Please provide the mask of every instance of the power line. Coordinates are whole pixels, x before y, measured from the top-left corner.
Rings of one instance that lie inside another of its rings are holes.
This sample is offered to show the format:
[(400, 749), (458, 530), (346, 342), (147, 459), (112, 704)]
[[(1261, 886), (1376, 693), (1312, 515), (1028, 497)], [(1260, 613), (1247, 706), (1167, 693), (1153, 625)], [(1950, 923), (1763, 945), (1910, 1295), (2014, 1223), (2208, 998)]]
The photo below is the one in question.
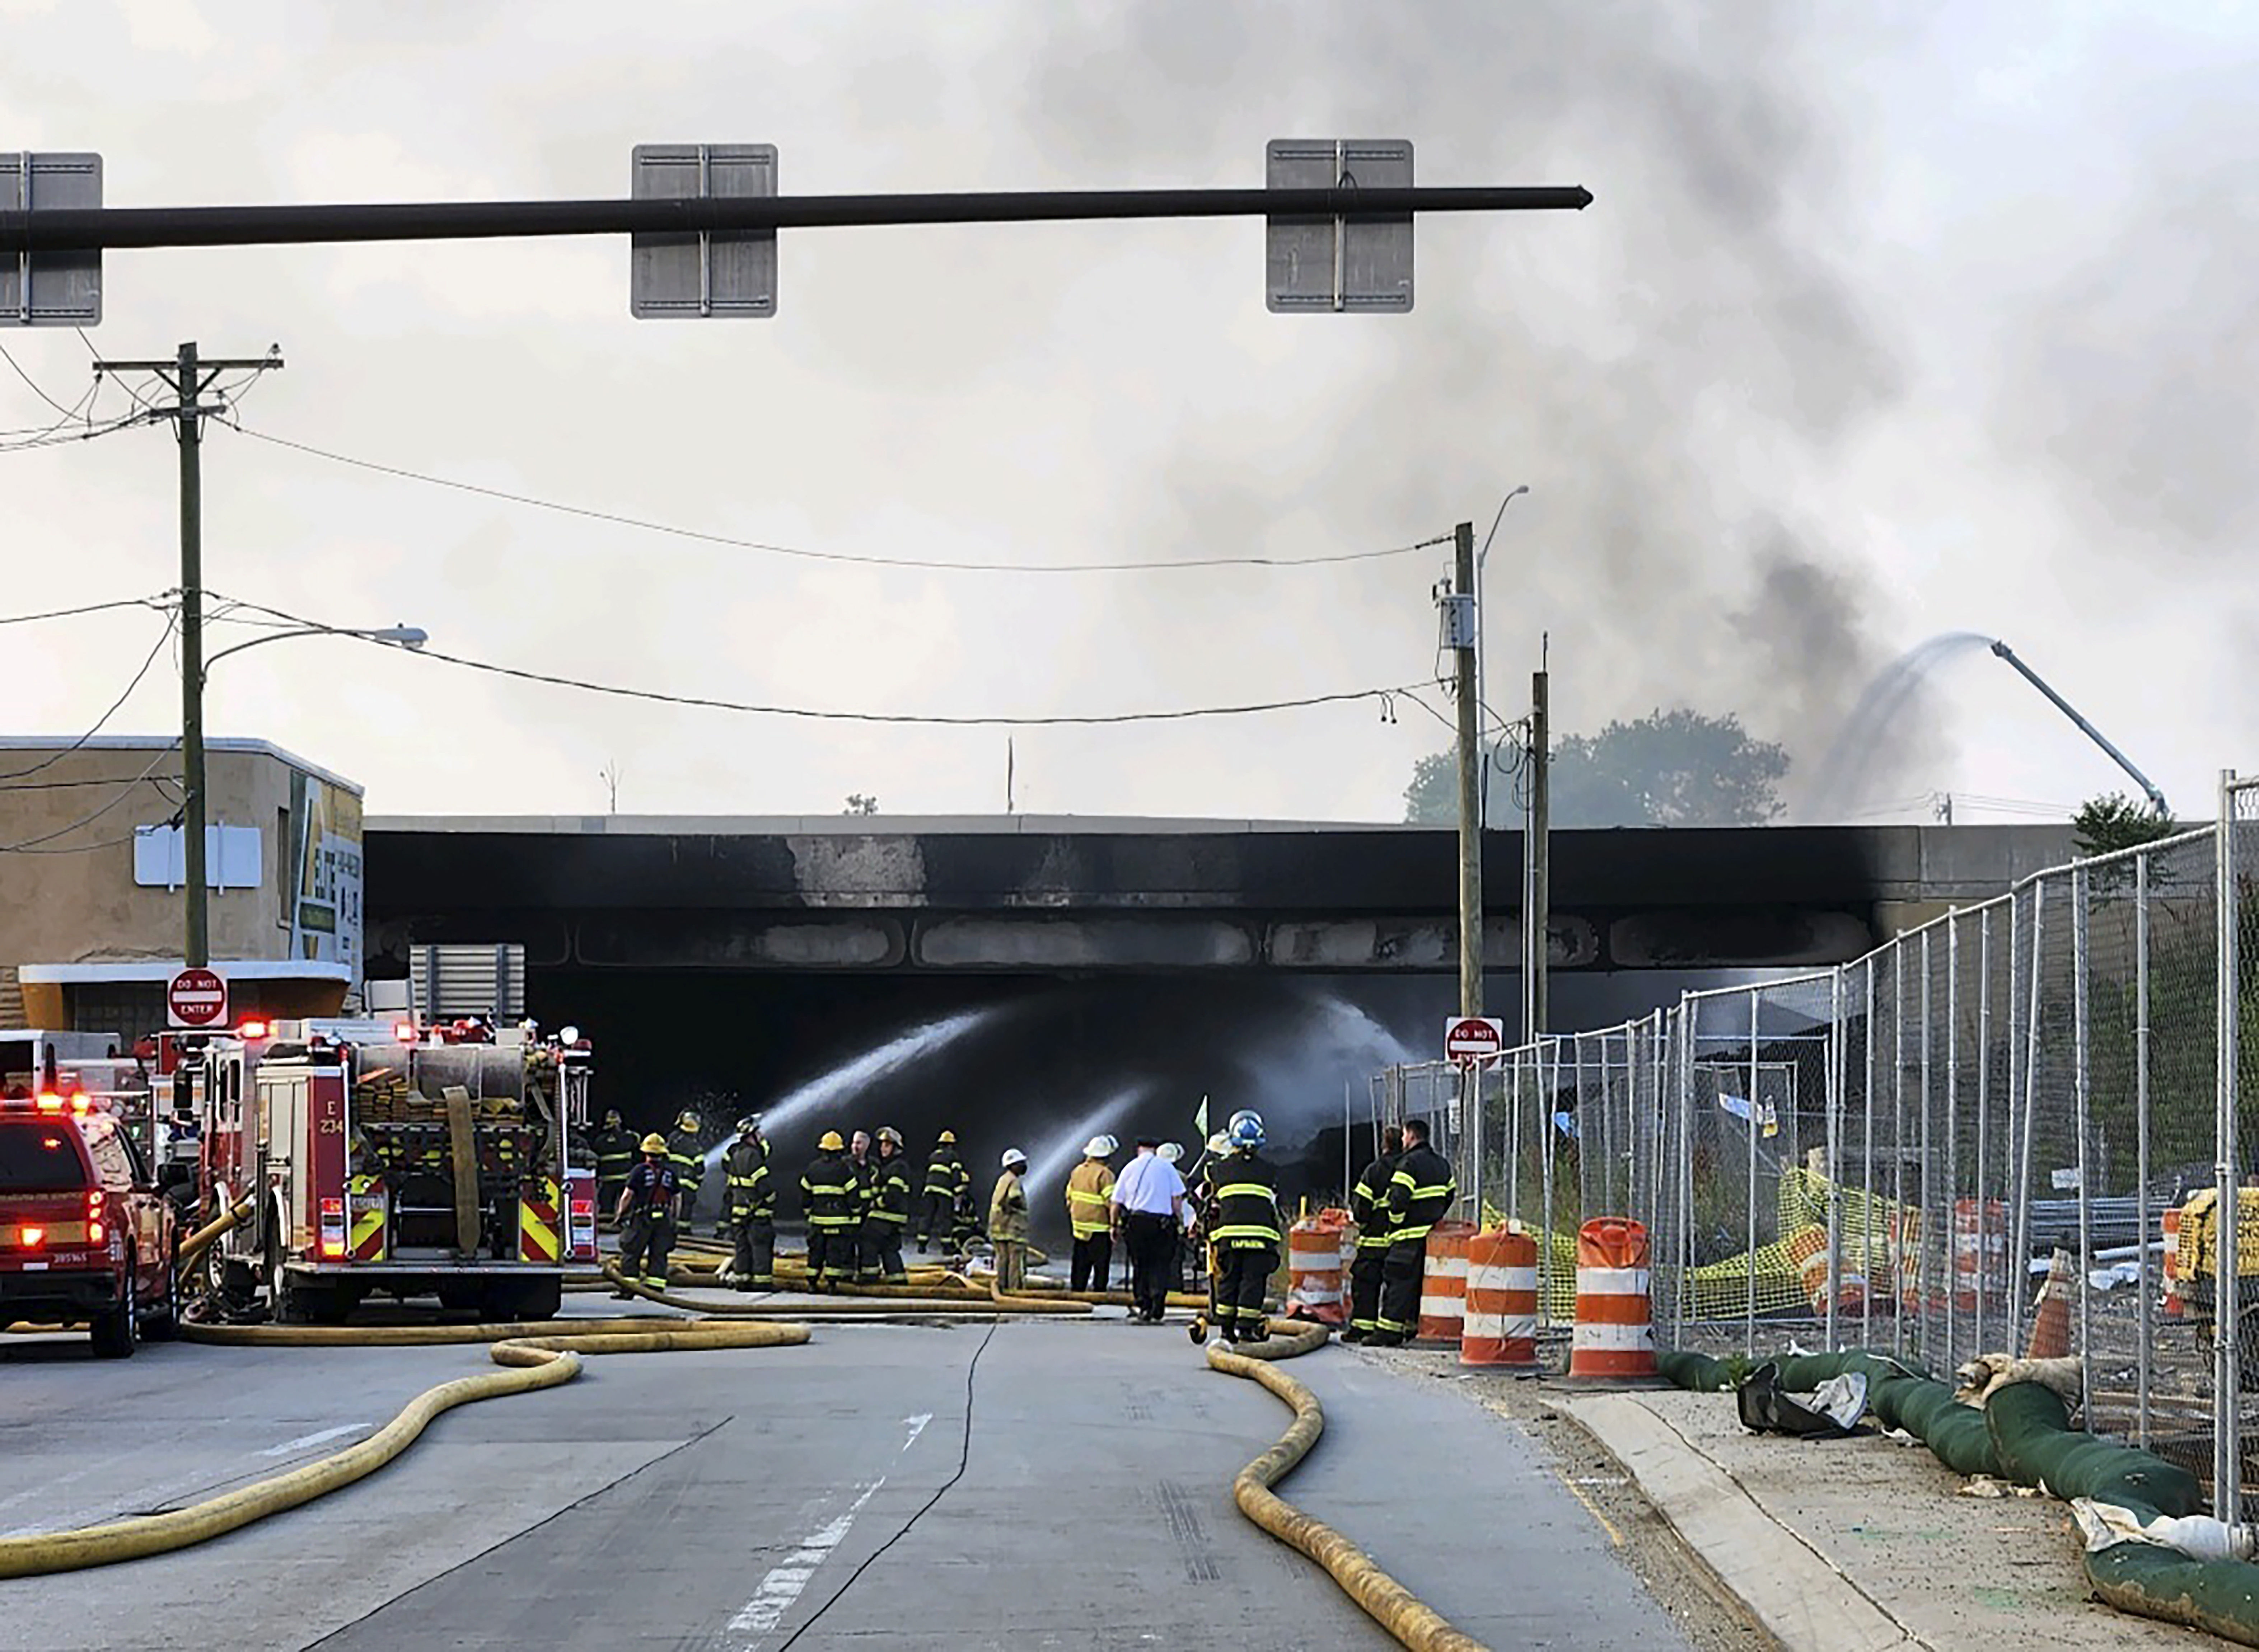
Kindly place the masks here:
[(0, 615), (0, 625), (29, 623), (82, 616), (131, 608), (163, 609), (165, 602), (173, 594), (168, 592), (154, 596), (114, 600), (57, 609), (14, 615)]
[(60, 414), (66, 420), (76, 417), (76, 409), (66, 408), (51, 395), (29, 375), (4, 345), (0, 345), (0, 357), (23, 382), (42, 401)]
[(92, 727), (65, 747), (39, 762), (26, 768), (0, 773), (0, 781), (13, 781), (38, 773), (79, 751), (102, 730), (139, 687), (169, 641), (177, 625), (177, 617), (168, 615), (162, 631), (143, 662), (126, 686)]
[[(608, 684), (501, 665), (434, 650), (426, 645), (411, 651), (416, 657), (514, 680), (653, 703), (809, 721), (937, 727), (988, 727), (1094, 726), (1190, 721), (1215, 717), (1249, 716), (1371, 700), (1379, 703), (1384, 717), (1390, 717), (1397, 697), (1414, 698), (1419, 685), (1364, 687), (1265, 701), (1119, 713), (1055, 715), (966, 715), (865, 712), (762, 702), (746, 702)], [(227, 599), (244, 606), (329, 633), (391, 649), (400, 646), (240, 599)]]
[[(0, 852), (39, 852), (40, 847), (92, 824), (132, 796), (142, 783), (150, 780), (156, 768), (172, 756), (178, 741), (168, 742), (135, 777), (119, 783), (118, 795), (91, 813), (67, 825), (17, 843), (0, 844)], [(69, 850), (48, 850), (44, 852), (82, 852), (131, 841), (131, 834), (103, 843), (71, 846)]]
[(1214, 557), (1153, 562), (1104, 562), (1032, 565), (1013, 563), (913, 559), (825, 551), (745, 538), (680, 526), (433, 475), (337, 452), (258, 431), (235, 421), (223, 420), (226, 427), (254, 439), (353, 468), (578, 518), (707, 544), (795, 559), (841, 564), (933, 572), (1034, 574), (1138, 573), (1226, 567), (1298, 568), (1355, 563), (1409, 555), (1451, 541), (1449, 534), (1382, 549), (1291, 558), (1252, 556)]

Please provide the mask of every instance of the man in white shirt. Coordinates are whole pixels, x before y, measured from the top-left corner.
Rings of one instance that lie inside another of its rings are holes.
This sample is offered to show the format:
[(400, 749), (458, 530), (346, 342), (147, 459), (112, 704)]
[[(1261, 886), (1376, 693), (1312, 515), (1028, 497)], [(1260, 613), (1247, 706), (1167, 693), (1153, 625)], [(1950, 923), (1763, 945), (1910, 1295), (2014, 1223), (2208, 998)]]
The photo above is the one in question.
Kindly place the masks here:
[(1115, 1225), (1123, 1237), (1132, 1267), (1132, 1321), (1158, 1324), (1165, 1317), (1168, 1286), (1167, 1266), (1174, 1253), (1187, 1188), (1175, 1165), (1158, 1156), (1158, 1137), (1141, 1136), (1137, 1143), (1137, 1157), (1117, 1178), (1110, 1193)]

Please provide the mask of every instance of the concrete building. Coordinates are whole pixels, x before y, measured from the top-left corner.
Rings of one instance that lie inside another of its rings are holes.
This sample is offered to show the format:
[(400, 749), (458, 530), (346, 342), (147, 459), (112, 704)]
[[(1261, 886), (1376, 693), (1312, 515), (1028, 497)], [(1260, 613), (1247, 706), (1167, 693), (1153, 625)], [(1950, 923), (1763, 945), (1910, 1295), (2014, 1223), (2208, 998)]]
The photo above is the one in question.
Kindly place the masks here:
[[(164, 984), (182, 961), (185, 925), (180, 744), (176, 738), (97, 736), (82, 741), (0, 737), (0, 1023), (142, 1035), (165, 1024)], [(209, 935), (212, 965), (229, 979), (233, 1016), (326, 1015), (359, 1008), (362, 977), (362, 794), (360, 787), (261, 740), (214, 738), (207, 745)]]

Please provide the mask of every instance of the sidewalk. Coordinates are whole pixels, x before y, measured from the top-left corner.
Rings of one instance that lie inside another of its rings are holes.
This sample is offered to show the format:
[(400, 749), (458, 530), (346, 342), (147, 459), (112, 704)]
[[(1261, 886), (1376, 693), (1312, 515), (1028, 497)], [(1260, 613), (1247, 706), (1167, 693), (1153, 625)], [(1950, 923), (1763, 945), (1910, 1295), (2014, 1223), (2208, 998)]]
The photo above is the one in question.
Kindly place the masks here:
[(2195, 1648), (2222, 1644), (2211, 1637), (2118, 1612), (2089, 1599), (2068, 1506), (2051, 1499), (1958, 1496), (1963, 1481), (1922, 1449), (1875, 1435), (1824, 1442), (1755, 1435), (1740, 1428), (1731, 1395), (1674, 1391), (1578, 1394), (1556, 1381), (1544, 1386), (1551, 1404), (1586, 1430), (1629, 1474), (1647, 1497), (1758, 1621), (1791, 1652), (2068, 1652)]

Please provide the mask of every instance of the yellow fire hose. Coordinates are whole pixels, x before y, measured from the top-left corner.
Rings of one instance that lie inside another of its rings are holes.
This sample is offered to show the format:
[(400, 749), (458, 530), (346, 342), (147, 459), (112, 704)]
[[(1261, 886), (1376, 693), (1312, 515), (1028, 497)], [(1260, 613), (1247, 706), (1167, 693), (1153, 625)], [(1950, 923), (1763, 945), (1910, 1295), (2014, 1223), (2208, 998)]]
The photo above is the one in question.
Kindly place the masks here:
[(501, 1371), (444, 1382), (415, 1397), (391, 1421), (365, 1440), (300, 1467), (180, 1510), (68, 1531), (0, 1539), (0, 1578), (47, 1574), (146, 1557), (203, 1542), (353, 1484), (396, 1459), (439, 1414), (467, 1403), (559, 1385), (579, 1375), (584, 1355), (772, 1347), (807, 1342), (807, 1326), (760, 1321), (701, 1322), (622, 1329), (616, 1322), (595, 1321), (454, 1327), (324, 1328), (183, 1326), (190, 1340), (238, 1345), (391, 1346), (485, 1342)]
[(718, 1316), (756, 1315), (787, 1320), (802, 1317), (866, 1317), (930, 1313), (937, 1314), (1089, 1314), (1090, 1305), (1046, 1297), (1008, 1296), (977, 1287), (929, 1289), (913, 1286), (859, 1286), (842, 1292), (839, 1299), (819, 1303), (784, 1306), (759, 1304), (716, 1304), (700, 1301), (650, 1287), (619, 1272), (616, 1264), (607, 1260), (602, 1271), (616, 1287), (644, 1300), (696, 1313)]
[(1258, 1382), (1293, 1408), (1296, 1419), (1275, 1444), (1240, 1470), (1233, 1484), (1234, 1502), (1251, 1521), (1320, 1564), (1357, 1605), (1411, 1652), (1487, 1652), (1481, 1643), (1458, 1630), (1383, 1570), (1350, 1540), (1278, 1497), (1272, 1489), (1307, 1456), (1324, 1430), (1323, 1410), (1313, 1392), (1272, 1363), (1311, 1352), (1329, 1341), (1330, 1328), (1304, 1321), (1273, 1320), (1265, 1340), (1233, 1348), (1210, 1346), (1206, 1356), (1211, 1368)]

